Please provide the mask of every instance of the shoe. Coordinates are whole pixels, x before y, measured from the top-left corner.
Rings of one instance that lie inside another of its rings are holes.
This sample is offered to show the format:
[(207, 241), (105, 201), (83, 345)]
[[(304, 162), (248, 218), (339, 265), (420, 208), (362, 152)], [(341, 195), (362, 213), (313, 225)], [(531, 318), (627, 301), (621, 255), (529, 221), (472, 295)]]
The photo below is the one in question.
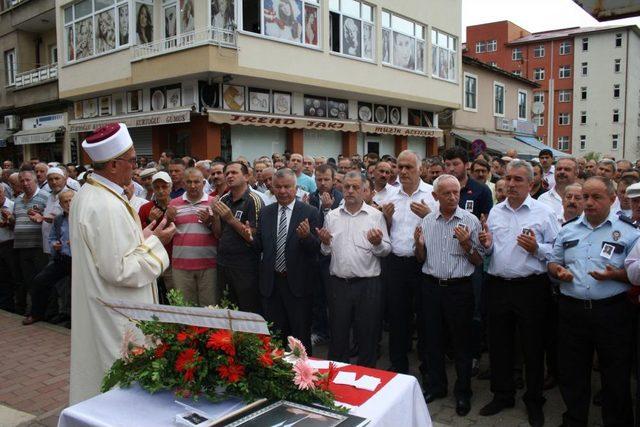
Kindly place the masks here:
[(541, 427), (545, 424), (545, 419), (543, 411), (541, 406), (527, 405), (527, 411), (529, 424), (533, 427)]
[(592, 402), (594, 406), (602, 407), (602, 390), (597, 391), (593, 397), (593, 398)]
[(497, 414), (503, 410), (508, 408), (512, 408), (515, 406), (515, 402), (513, 400), (509, 402), (505, 402), (495, 398), (481, 409), (480, 408), (479, 414), (483, 416), (491, 416)]
[(474, 377), (478, 375), (479, 373), (479, 359), (475, 358), (473, 358), (472, 361), (472, 369), (471, 376)]
[(425, 392), (424, 395), (425, 402), (428, 404), (438, 399), (446, 397), (446, 392), (435, 393)]
[(548, 390), (554, 388), (556, 385), (556, 380), (554, 376), (552, 375), (547, 375), (547, 376), (544, 381), (543, 390)]
[(456, 411), (457, 415), (462, 417), (467, 415), (470, 411), (471, 407), (470, 400), (469, 398), (458, 398), (460, 399), (456, 399)]
[(31, 325), (35, 323), (40, 321), (41, 320), (37, 318), (30, 315), (23, 319), (22, 324), (23, 325), (28, 326), (26, 325)]

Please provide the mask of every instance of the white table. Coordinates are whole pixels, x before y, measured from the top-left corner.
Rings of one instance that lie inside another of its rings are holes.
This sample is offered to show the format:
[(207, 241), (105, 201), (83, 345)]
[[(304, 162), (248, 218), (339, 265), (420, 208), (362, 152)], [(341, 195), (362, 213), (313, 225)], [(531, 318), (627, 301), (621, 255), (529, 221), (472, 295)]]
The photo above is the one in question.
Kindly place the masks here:
[[(175, 403), (176, 398), (172, 392), (167, 391), (154, 394), (149, 394), (136, 385), (128, 389), (115, 389), (65, 409), (60, 415), (58, 427), (148, 427), (175, 426), (173, 422), (174, 416), (185, 411)], [(385, 426), (394, 427), (401, 426), (432, 427), (431, 419), (416, 377), (398, 374), (360, 407), (352, 407), (351, 413), (371, 420), (369, 426)], [(211, 417), (218, 418), (238, 409), (244, 405), (243, 401), (232, 399), (215, 404), (201, 398), (198, 402), (184, 401), (189, 405), (205, 412)]]

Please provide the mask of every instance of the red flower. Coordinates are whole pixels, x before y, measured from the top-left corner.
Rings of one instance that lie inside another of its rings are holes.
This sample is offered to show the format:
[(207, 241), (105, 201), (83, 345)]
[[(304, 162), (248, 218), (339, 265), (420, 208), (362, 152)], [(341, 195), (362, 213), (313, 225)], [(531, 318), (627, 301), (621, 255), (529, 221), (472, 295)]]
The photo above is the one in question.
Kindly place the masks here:
[(329, 386), (337, 374), (337, 370), (336, 365), (330, 361), (328, 370), (326, 373), (321, 375), (316, 383), (322, 390), (329, 390)]
[(228, 330), (220, 329), (210, 335), (206, 345), (207, 348), (212, 348), (224, 351), (227, 355), (232, 356), (236, 355), (235, 347), (233, 341), (233, 336), (232, 332)]
[(217, 367), (217, 371), (221, 378), (226, 379), (229, 383), (233, 383), (239, 381), (244, 374), (245, 367), (242, 365), (230, 363), (229, 365), (222, 365)]
[(259, 356), (258, 360), (264, 367), (273, 366), (274, 361), (273, 360), (270, 353), (266, 351), (264, 353)]
[(266, 350), (270, 348), (271, 338), (270, 336), (261, 334), (259, 335), (258, 336), (260, 340), (261, 340), (263, 344), (263, 348)]
[(186, 341), (187, 339), (192, 340), (196, 339), (198, 335), (208, 332), (209, 328), (193, 326), (188, 326), (187, 329), (176, 334), (177, 341), (182, 342)]
[(156, 359), (161, 358), (163, 357), (165, 353), (170, 347), (167, 343), (162, 343), (155, 348), (154, 356)]
[(175, 363), (175, 368), (178, 372), (182, 372), (193, 368), (193, 365), (196, 361), (197, 350), (190, 348), (181, 352), (178, 357)]
[(182, 342), (183, 342), (188, 338), (188, 334), (186, 332), (182, 331), (183, 332), (179, 332), (176, 336), (177, 341)]
[(185, 382), (192, 381), (194, 378), (194, 374), (195, 368), (191, 368), (186, 370), (183, 377)]

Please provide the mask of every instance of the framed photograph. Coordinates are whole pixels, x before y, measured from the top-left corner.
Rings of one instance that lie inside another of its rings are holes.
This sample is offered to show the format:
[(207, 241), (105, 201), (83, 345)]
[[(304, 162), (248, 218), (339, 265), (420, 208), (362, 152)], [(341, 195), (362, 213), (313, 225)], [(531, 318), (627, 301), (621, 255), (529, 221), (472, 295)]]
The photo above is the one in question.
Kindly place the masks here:
[(400, 107), (390, 106), (389, 109), (389, 122), (394, 125), (396, 125), (400, 124), (401, 120), (401, 109)]
[(107, 116), (112, 114), (111, 110), (112, 102), (112, 97), (110, 96), (104, 96), (99, 98), (99, 115), (102, 116)]
[(343, 53), (354, 56), (360, 57), (362, 52), (361, 40), (361, 21), (357, 19), (345, 16), (343, 18), (342, 39)]
[(209, 84), (208, 82), (204, 81), (199, 81), (198, 84), (200, 108), (201, 110), (204, 108), (220, 108), (220, 85), (216, 83)]
[(290, 115), (291, 113), (291, 93), (273, 91), (273, 112), (277, 114), (281, 114)]
[(336, 99), (328, 98), (328, 117), (332, 118), (336, 118), (342, 120), (346, 120), (348, 117), (348, 101), (341, 99)]
[(159, 87), (150, 89), (151, 103), (151, 109), (155, 111), (162, 110), (166, 108), (166, 92), (164, 87)]
[(362, 44), (363, 46), (362, 57), (368, 59), (374, 59), (374, 33), (373, 26), (365, 23), (362, 28)]
[(194, 20), (194, 4), (193, 0), (180, 0), (181, 24), (181, 31), (182, 33), (194, 31), (195, 27)]
[(265, 35), (280, 39), (301, 43), (302, 41), (302, 4), (301, 0), (264, 0), (264, 15)]
[(429, 128), (433, 127), (433, 122), (434, 116), (433, 118), (433, 113), (428, 111), (422, 111), (422, 126), (425, 127), (429, 127)]
[(118, 29), (119, 37), (119, 45), (121, 46), (125, 45), (129, 43), (129, 7), (127, 3), (123, 5), (118, 7), (118, 21), (119, 25)]
[(176, 4), (172, 4), (169, 6), (164, 6), (164, 28), (165, 38), (170, 38), (176, 36), (177, 32), (177, 17)]
[(369, 421), (363, 418), (351, 415), (342, 414), (312, 406), (303, 405), (286, 401), (280, 401), (276, 402), (267, 402), (261, 405), (247, 413), (241, 413), (225, 425), (229, 427), (244, 427), (281, 426), (294, 425), (298, 427), (331, 427), (338, 426), (353, 427), (366, 425)]
[(310, 5), (305, 4), (305, 25), (304, 29), (305, 33), (305, 43), (311, 45), (318, 46), (318, 8)]
[(143, 110), (142, 90), (136, 90), (127, 92), (127, 107), (128, 105), (127, 111), (128, 113), (139, 112)]
[(76, 59), (81, 59), (93, 55), (94, 51), (93, 21), (92, 18), (87, 18), (75, 23), (75, 47)]
[(365, 103), (359, 102), (358, 105), (358, 116), (359, 120), (366, 122), (368, 122), (372, 121), (373, 117), (373, 105), (369, 103)]
[(393, 65), (404, 69), (413, 70), (415, 69), (415, 59), (414, 55), (415, 51), (415, 39), (406, 35), (394, 31), (393, 36)]
[(115, 49), (116, 45), (115, 11), (111, 9), (98, 13), (96, 20), (96, 53), (100, 53), (109, 51)]
[(422, 113), (420, 110), (410, 109), (408, 111), (408, 124), (411, 126), (422, 126)]
[(390, 30), (383, 29), (382, 34), (382, 62), (385, 63), (390, 63), (391, 41), (391, 34)]
[(378, 123), (386, 123), (388, 115), (387, 114), (387, 106), (383, 105), (375, 105), (374, 114), (375, 121)]
[(232, 110), (237, 111), (241, 111), (245, 110), (245, 87), (241, 86), (229, 85), (223, 85), (223, 91), (222, 96), (224, 109)]
[(92, 99), (85, 100), (83, 105), (84, 115), (83, 117), (90, 118), (92, 118), (98, 116), (98, 112), (97, 99), (95, 98), (90, 98)]
[(304, 116), (323, 117), (327, 117), (327, 103), (326, 98), (317, 97), (313, 96), (305, 95), (304, 98)]
[(153, 41), (153, 4), (142, 3), (138, 1), (135, 5), (136, 9), (135, 24), (136, 22), (136, 32), (138, 43), (136, 44), (146, 44)]
[(234, 29), (235, 15), (235, 9), (234, 0), (211, 0), (211, 20), (212, 18), (211, 27), (218, 29), (222, 29), (231, 31)]
[(180, 85), (176, 85), (178, 86), (167, 87), (166, 92), (166, 108), (176, 108), (182, 106), (181, 93), (181, 89)]
[(249, 110), (259, 112), (270, 112), (270, 91), (268, 90), (252, 88), (249, 88)]
[(77, 119), (82, 119), (83, 117), (83, 101), (75, 101), (74, 104), (74, 118)]

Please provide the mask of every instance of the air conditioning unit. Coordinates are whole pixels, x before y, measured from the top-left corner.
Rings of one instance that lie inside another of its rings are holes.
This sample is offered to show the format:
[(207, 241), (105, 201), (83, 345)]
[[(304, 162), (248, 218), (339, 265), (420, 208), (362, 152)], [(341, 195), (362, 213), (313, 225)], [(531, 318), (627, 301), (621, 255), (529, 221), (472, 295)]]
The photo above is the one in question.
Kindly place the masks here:
[(7, 130), (19, 130), (21, 125), (19, 116), (15, 115), (9, 115), (4, 117), (4, 123)]

